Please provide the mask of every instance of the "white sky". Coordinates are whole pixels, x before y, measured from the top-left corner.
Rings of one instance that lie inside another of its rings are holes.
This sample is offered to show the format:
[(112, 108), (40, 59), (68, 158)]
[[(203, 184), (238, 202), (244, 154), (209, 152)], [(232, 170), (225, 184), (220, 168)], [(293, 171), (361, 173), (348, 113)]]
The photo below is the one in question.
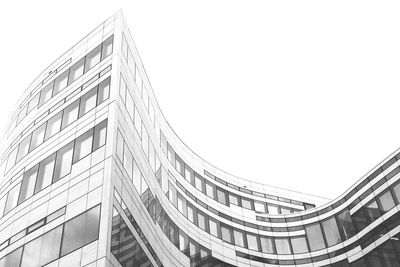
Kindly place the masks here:
[(215, 1), (72, 1), (3, 1), (0, 5), (1, 67), (0, 127), (4, 128), (9, 115), (22, 92), (43, 69), (95, 27), (120, 8), (123, 10), (156, 95), (166, 118), (183, 141), (204, 159), (226, 171), (244, 178), (299, 191), (334, 198), (343, 192), (363, 175), (400, 146), (400, 34), (400, 2), (396, 1)]

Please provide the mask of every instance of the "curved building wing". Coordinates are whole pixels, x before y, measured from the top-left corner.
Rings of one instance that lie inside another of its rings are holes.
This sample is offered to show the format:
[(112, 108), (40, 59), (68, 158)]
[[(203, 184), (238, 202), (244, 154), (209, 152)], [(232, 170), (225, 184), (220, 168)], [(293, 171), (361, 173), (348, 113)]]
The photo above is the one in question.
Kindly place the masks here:
[(0, 266), (209, 266), (352, 266), (400, 266), (400, 183), (399, 150), (392, 154), (335, 200), (329, 201), (319, 197), (256, 183), (233, 176), (211, 165), (188, 148), (173, 131), (162, 114), (127, 26), (121, 12), (117, 12), (86, 36), (43, 71), (23, 94), (11, 117), (3, 138), (0, 165)]

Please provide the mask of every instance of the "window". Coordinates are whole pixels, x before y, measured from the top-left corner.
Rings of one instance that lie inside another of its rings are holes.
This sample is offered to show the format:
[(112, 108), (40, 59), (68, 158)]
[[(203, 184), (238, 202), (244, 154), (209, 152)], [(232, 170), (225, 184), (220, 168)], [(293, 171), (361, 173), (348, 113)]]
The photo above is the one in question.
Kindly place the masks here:
[(62, 226), (56, 228), (33, 240), (26, 244), (25, 245), (23, 251), (21, 266), (42, 266), (58, 258), (59, 256), (59, 249), (61, 244)]
[(291, 209), (286, 207), (281, 206), (280, 208), (281, 212), (281, 214), (287, 214), (291, 213)]
[(65, 223), (64, 227), (62, 244), (61, 247), (61, 257), (93, 241), (98, 239), (99, 229), (100, 209), (100, 205), (98, 205), (72, 219)]
[(68, 77), (69, 71), (68, 69), (65, 71), (59, 76), (55, 79), (53, 92), (53, 96), (57, 95), (58, 93), (66, 87), (67, 87), (68, 83)]
[(247, 244), (249, 249), (258, 251), (259, 249), (258, 243), (257, 236), (249, 233), (246, 234), (247, 240)]
[(29, 101), (28, 106), (27, 112), (29, 115), (29, 112), (33, 110), (35, 108), (36, 108), (39, 102), (39, 100), (40, 92), (38, 93)]
[(189, 239), (187, 235), (181, 230), (179, 230), (179, 247), (180, 251), (184, 253), (186, 255), (188, 255), (189, 243)]
[(0, 219), (3, 216), (5, 208), (7, 198), (7, 194), (5, 194), (0, 200)]
[(177, 193), (176, 188), (171, 184), (173, 183), (169, 182), (169, 191), (168, 196), (171, 203), (176, 207), (177, 207)]
[(70, 84), (78, 78), (83, 75), (84, 65), (84, 58), (82, 58), (71, 67), (70, 70), (68, 84)]
[(239, 198), (238, 196), (233, 194), (229, 194), (229, 198), (230, 204), (236, 205), (239, 206)]
[(77, 138), (75, 142), (75, 147), (74, 151), (73, 164), (91, 153), (92, 148), (93, 130), (91, 129), (85, 133)]
[(147, 131), (143, 125), (142, 126), (142, 148), (146, 156), (147, 159), (148, 157), (149, 152), (148, 149), (148, 140), (149, 142), (148, 137), (149, 139)]
[(306, 239), (304, 236), (301, 236), (297, 237), (291, 237), (291, 241), (293, 252), (293, 253), (297, 254), (301, 253), (305, 253), (308, 252), (308, 248)]
[(123, 161), (123, 154), (124, 144), (124, 140), (122, 136), (120, 131), (118, 129), (117, 134), (117, 152), (116, 154), (122, 164)]
[(390, 191), (388, 190), (380, 196), (378, 198), (378, 203), (380, 204), (381, 210), (384, 213), (388, 211), (394, 207), (395, 205), (393, 198)]
[(124, 58), (127, 59), (128, 51), (128, 46), (124, 33), (123, 35), (122, 42), (122, 46), (121, 48)]
[(131, 95), (129, 91), (127, 91), (126, 98), (126, 108), (130, 117), (132, 120), (133, 122), (134, 118), (134, 111), (135, 107), (134, 103), (133, 98)]
[(275, 238), (275, 242), (277, 254), (291, 254), (290, 246), (289, 244), (289, 240), (286, 238)]
[(199, 211), (198, 212), (198, 224), (199, 228), (200, 228), (205, 231), (208, 232), (207, 222), (207, 218), (205, 214), (203, 212)]
[(84, 71), (85, 73), (93, 67), (100, 62), (101, 56), (101, 45), (99, 45), (90, 52), (87, 54), (85, 62), (85, 69)]
[(79, 118), (81, 117), (91, 110), (96, 107), (97, 95), (97, 88), (93, 88), (87, 93), (83, 96), (81, 98), (79, 112)]
[(336, 221), (335, 217), (332, 217), (322, 222), (322, 226), (326, 238), (327, 246), (332, 246), (341, 242), (341, 239), (338, 227), (336, 223)]
[(242, 207), (248, 209), (252, 210), (252, 203), (250, 199), (244, 198), (242, 197), (241, 201), (242, 205)]
[(29, 149), (30, 142), (31, 138), (31, 135), (26, 136), (21, 142), (19, 146), (18, 154), (16, 160), (16, 162), (18, 162), (28, 153)]
[(4, 212), (4, 216), (6, 214), (15, 207), (17, 206), (18, 201), (18, 197), (20, 189), (21, 183), (20, 183), (16, 185), (8, 192), (5, 208)]
[(79, 105), (79, 99), (78, 99), (75, 101), (67, 107), (64, 110), (62, 121), (62, 129), (66, 128), (70, 124), (78, 119)]
[(219, 225), (218, 221), (215, 220), (210, 217), (209, 220), (210, 235), (211, 233), (213, 236), (220, 237), (219, 232)]
[(47, 140), (54, 135), (59, 132), (61, 127), (62, 111), (61, 111), (50, 119), (48, 120), (46, 129), (45, 140)]
[(19, 204), (33, 195), (34, 191), (35, 184), (38, 171), (38, 167), (39, 165), (38, 164), (33, 167), (24, 173), (18, 203)]
[(268, 213), (274, 215), (280, 214), (279, 213), (278, 206), (270, 204), (268, 204)]
[(196, 216), (194, 207), (189, 203), (187, 203), (187, 212), (188, 218), (192, 223), (196, 224), (196, 219), (195, 221)]
[(8, 157), (8, 158), (6, 166), (6, 171), (10, 170), (14, 165), (15, 164), (18, 151), (18, 146), (16, 146), (10, 153)]
[(321, 228), (318, 222), (317, 224), (309, 225), (305, 227), (307, 237), (309, 242), (311, 252), (312, 251), (314, 251), (325, 248), (325, 245), (321, 229)]
[(185, 178), (189, 183), (193, 184), (194, 178), (194, 173), (192, 169), (187, 165), (185, 163)]
[(142, 131), (141, 126), (142, 128), (142, 123), (141, 118), (138, 111), (136, 107), (135, 107), (134, 124), (136, 130), (139, 136), (140, 137), (141, 137), (141, 133)]
[(13, 266), (20, 266), (22, 252), (23, 246), (22, 246), (8, 254), (2, 258), (0, 260), (0, 266), (4, 267)]
[(356, 232), (352, 222), (352, 219), (349, 211), (348, 210), (344, 210), (337, 216), (339, 229), (342, 233), (342, 236), (346, 238), (344, 239), (348, 239), (354, 235), (355, 235)]
[(179, 192), (178, 195), (178, 202), (177, 207), (178, 205), (178, 210), (186, 217), (187, 217), (186, 200)]
[(366, 205), (365, 210), (366, 214), (368, 217), (370, 222), (372, 222), (374, 221), (381, 216), (381, 214), (377, 203), (374, 199), (373, 201)]
[(257, 201), (254, 201), (255, 211), (259, 212), (264, 213), (266, 212), (266, 208), (265, 203)]
[(196, 173), (195, 174), (195, 186), (198, 190), (203, 191), (203, 178)]
[(233, 231), (234, 237), (235, 245), (243, 247), (245, 247), (244, 240), (244, 235), (242, 231), (234, 229)]
[(128, 176), (131, 180), (133, 177), (133, 158), (132, 154), (128, 148), (126, 143), (124, 143), (124, 148), (123, 161), (123, 165), (128, 174)]
[(62, 178), (66, 175), (70, 173), (72, 164), (73, 150), (74, 142), (71, 142), (58, 151), (57, 150), (56, 158), (56, 162), (54, 174), (53, 179), (53, 183), (57, 182), (58, 180)]
[(395, 197), (397, 201), (397, 203), (400, 203), (400, 184), (399, 182), (395, 185), (394, 185), (392, 189), (393, 189), (393, 192)]
[(45, 87), (41, 90), (40, 95), (39, 103), (39, 107), (43, 105), (45, 103), (52, 97), (52, 93), (54, 81), (50, 83)]
[(126, 103), (126, 90), (127, 92), (126, 88), (127, 86), (125, 80), (122, 75), (121, 73), (120, 78), (119, 89), (119, 93), (124, 104)]
[(102, 54), (101, 58), (102, 60), (111, 54), (113, 49), (113, 35), (112, 35), (109, 37), (103, 42), (102, 47)]
[(141, 172), (136, 162), (137, 161), (134, 161), (133, 168), (133, 184), (137, 191), (140, 192), (141, 175)]
[(35, 188), (35, 194), (50, 185), (52, 181), (53, 171), (54, 171), (55, 153), (54, 153), (39, 163), (39, 169), (36, 183)]
[(31, 151), (41, 144), (44, 140), (45, 133), (46, 123), (44, 123), (32, 133), (32, 137), (31, 141), (30, 150), (28, 151)]
[(209, 195), (209, 197), (214, 199), (215, 189), (214, 185), (211, 183), (207, 181), (206, 182), (206, 193), (208, 197)]
[(263, 236), (260, 236), (260, 241), (262, 252), (272, 254), (274, 254), (274, 247), (273, 243), (272, 238)]
[(227, 199), (225, 191), (223, 191), (219, 188), (217, 188), (217, 201), (225, 205), (227, 205)]
[(232, 229), (228, 228), (230, 226), (221, 225), (221, 232), (222, 240), (229, 243), (232, 243), (232, 239), (231, 230)]
[(93, 151), (94, 151), (106, 144), (107, 125), (108, 120), (104, 120), (96, 126), (95, 125), (94, 132)]
[(104, 80), (99, 84), (98, 91), (97, 105), (101, 104), (103, 102), (107, 99), (109, 98), (110, 82), (111, 77), (108, 77), (108, 78)]

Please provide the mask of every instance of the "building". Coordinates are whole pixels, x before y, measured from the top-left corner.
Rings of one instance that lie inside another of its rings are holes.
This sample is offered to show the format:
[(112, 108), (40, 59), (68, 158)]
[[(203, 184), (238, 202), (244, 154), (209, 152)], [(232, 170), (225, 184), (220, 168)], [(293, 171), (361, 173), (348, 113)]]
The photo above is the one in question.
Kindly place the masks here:
[(158, 105), (139, 56), (121, 12), (117, 12), (56, 60), (38, 76), (24, 93), (12, 115), (3, 142), (0, 165), (0, 266), (253, 266), (370, 266), (399, 266), (400, 262), (400, 182), (399, 151), (395, 152), (336, 199), (328, 202), (318, 197), (259, 184), (232, 176), (201, 159), (184, 144), (169, 126)]

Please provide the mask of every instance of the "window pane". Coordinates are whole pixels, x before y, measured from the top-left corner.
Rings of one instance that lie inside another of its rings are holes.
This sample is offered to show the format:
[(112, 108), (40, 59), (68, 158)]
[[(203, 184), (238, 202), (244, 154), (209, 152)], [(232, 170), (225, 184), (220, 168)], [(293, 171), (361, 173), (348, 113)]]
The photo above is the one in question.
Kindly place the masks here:
[(262, 202), (256, 201), (254, 201), (255, 209), (255, 211), (263, 213), (267, 212), (266, 211), (266, 206), (265, 206), (266, 204)]
[(35, 184), (38, 171), (38, 163), (37, 165), (33, 167), (24, 173), (24, 174), (21, 187), (21, 191), (19, 197), (18, 203), (21, 203), (28, 198), (33, 195), (34, 191)]
[(117, 154), (116, 152), (118, 159), (119, 157), (120, 162), (123, 163), (123, 153), (124, 141), (122, 136), (119, 130), (117, 132)]
[(195, 186), (198, 190), (203, 191), (203, 178), (196, 173), (195, 174)]
[(379, 197), (378, 196), (378, 200), (381, 206), (382, 212), (384, 213), (388, 211), (394, 207), (395, 205), (393, 198), (390, 191), (387, 191)]
[(77, 138), (75, 142), (74, 157), (73, 163), (77, 162), (78, 161), (91, 153), (92, 148), (93, 130), (91, 129), (85, 133)]
[(195, 217), (196, 219), (196, 216), (194, 208), (191, 204), (187, 203), (187, 212), (188, 218), (191, 222), (195, 224), (196, 222)]
[(199, 228), (203, 229), (201, 230), (207, 231), (207, 218), (205, 214), (203, 212), (199, 211), (198, 212), (198, 224)]
[(52, 93), (54, 82), (50, 82), (46, 87), (41, 90), (40, 95), (39, 103), (39, 107), (43, 105), (45, 103), (52, 97)]
[(46, 125), (46, 123), (43, 124), (33, 132), (32, 137), (30, 148), (30, 152), (31, 151), (42, 143), (44, 140)]
[(207, 196), (208, 196), (214, 199), (214, 192), (215, 188), (214, 185), (207, 181), (206, 182), (206, 192)]
[(293, 251), (293, 253), (297, 254), (300, 253), (304, 253), (308, 252), (308, 249), (306, 239), (305, 237), (292, 237), (291, 240), (292, 247)]
[(110, 82), (110, 77), (108, 77), (108, 78), (104, 80), (99, 84), (98, 91), (97, 105), (98, 105), (103, 102), (107, 99), (109, 98)]
[(178, 194), (178, 210), (186, 217), (187, 215), (186, 200), (179, 192)]
[(142, 124), (142, 148), (145, 154), (146, 158), (148, 158), (149, 151), (148, 150), (148, 133), (144, 126)]
[(321, 228), (319, 224), (315, 224), (313, 225), (309, 225), (305, 227), (306, 233), (309, 243), (311, 251), (313, 251), (325, 248), (325, 245), (323, 237), (321, 230)]
[(57, 95), (57, 94), (67, 86), (68, 82), (68, 77), (69, 71), (67, 68), (67, 70), (63, 72), (60, 76), (55, 79), (53, 92), (53, 96)]
[(227, 205), (226, 197), (226, 193), (225, 192), (218, 188), (217, 189), (217, 201), (225, 205)]
[(21, 258), (23, 247), (22, 245), (21, 247), (17, 249), (0, 259), (0, 267), (19, 266), (20, 266)]
[(194, 178), (194, 173), (192, 169), (187, 165), (185, 163), (185, 178), (189, 183), (193, 184)]
[(338, 223), (339, 229), (342, 233), (345, 238), (345, 239), (349, 239), (351, 237), (355, 234), (355, 229), (353, 225), (351, 216), (349, 211), (348, 210), (344, 210), (341, 214), (338, 215)]
[(62, 129), (63, 129), (78, 119), (79, 105), (79, 99), (78, 99), (75, 101), (67, 107), (64, 110), (62, 122)]
[(128, 174), (129, 178), (132, 179), (133, 171), (133, 158), (132, 154), (129, 150), (126, 143), (124, 143), (124, 150), (123, 165)]
[(259, 249), (257, 238), (257, 236), (252, 234), (247, 233), (247, 235), (246, 233), (248, 247), (249, 249), (258, 251)]
[(53, 183), (57, 182), (58, 180), (62, 178), (66, 175), (70, 173), (72, 164), (73, 151), (73, 147), (74, 143), (72, 142), (65, 146), (57, 152), (56, 161), (55, 171), (54, 172)]
[(112, 53), (113, 45), (113, 35), (112, 35), (106, 39), (103, 43), (102, 50), (102, 57), (100, 58), (104, 59), (105, 58)]
[(19, 183), (11, 189), (8, 193), (5, 207), (4, 214), (4, 215), (6, 214), (15, 207), (17, 206), (19, 193), (20, 189), (21, 183)]
[(21, 159), (28, 153), (29, 149), (30, 142), (31, 138), (31, 135), (28, 135), (28, 136), (24, 138), (24, 140), (20, 143), (17, 157), (16, 162), (19, 162), (20, 158)]
[(50, 156), (42, 161), (39, 165), (39, 169), (35, 189), (35, 194), (50, 185), (52, 181), (53, 171), (54, 171), (55, 153)]
[(0, 219), (3, 216), (6, 203), (7, 198), (7, 194), (5, 194), (0, 200)]
[(289, 240), (286, 238), (275, 238), (275, 242), (277, 253), (278, 254), (289, 254), (291, 253), (290, 249)]
[(331, 217), (331, 218), (327, 220), (322, 222), (322, 226), (325, 234), (326, 240), (328, 246), (332, 246), (341, 242), (341, 239), (338, 227), (337, 228), (336, 219), (333, 217)]
[(8, 157), (8, 158), (6, 166), (6, 171), (7, 171), (12, 168), (15, 164), (18, 151), (18, 146), (16, 146), (10, 153)]
[(45, 140), (49, 139), (51, 137), (60, 131), (61, 126), (62, 112), (63, 111), (61, 111), (50, 119), (48, 120), (46, 130)]
[(127, 88), (126, 90), (127, 86), (125, 80), (122, 75), (121, 73), (120, 77), (119, 90), (119, 94), (124, 104), (125, 102), (126, 104), (126, 94)]
[(227, 242), (232, 243), (231, 229), (226, 226), (221, 225), (221, 230), (222, 240), (223, 240)]
[(352, 216), (354, 223), (358, 231), (360, 231), (364, 229), (364, 228), (368, 226), (369, 222), (366, 214), (365, 213), (365, 209), (366, 208), (362, 207), (360, 209), (355, 212)]
[(136, 107), (135, 108), (134, 125), (136, 130), (140, 137), (141, 136), (142, 128), (141, 130), (142, 124), (141, 118), (138, 111)]
[(368, 217), (370, 222), (372, 222), (374, 221), (381, 216), (381, 214), (377, 203), (374, 199), (371, 203), (367, 204), (365, 208), (366, 214)]
[(28, 105), (27, 113), (28, 113), (37, 107), (37, 106), (39, 102), (40, 92), (36, 94), (30, 101)]
[(252, 210), (250, 209), (252, 209), (252, 204), (250, 199), (244, 198), (242, 197), (241, 201), (242, 203), (242, 207), (248, 209)]
[(101, 45), (98, 46), (90, 52), (89, 53), (86, 57), (85, 64), (85, 73), (89, 70), (94, 66), (100, 62), (101, 52)]
[(260, 239), (261, 246), (262, 252), (267, 253), (273, 254), (274, 252), (274, 248), (272, 238), (266, 237), (261, 236)]
[(83, 96), (81, 97), (79, 113), (79, 118), (81, 117), (89, 111), (96, 107), (97, 89), (96, 87), (92, 89), (87, 93)]
[(242, 231), (237, 230), (233, 230), (235, 245), (243, 247), (245, 246), (244, 243), (244, 235)]
[(94, 132), (94, 136), (93, 151), (94, 151), (103, 146), (106, 142), (107, 124), (107, 120), (105, 120), (103, 121), (95, 127)]
[(219, 229), (218, 222), (215, 220), (211, 218), (209, 218), (209, 220), (210, 234), (211, 234), (217, 237), (220, 237), (218, 229)]
[(62, 244), (61, 249), (61, 256), (63, 256), (97, 239), (98, 239), (100, 210), (100, 205), (95, 207), (72, 219), (65, 223), (64, 227)]
[(21, 266), (39, 267), (44, 265), (58, 258), (59, 256), (59, 251), (61, 243), (62, 225), (56, 228), (33, 240), (26, 244), (24, 247), (22, 259)]
[(141, 180), (141, 172), (136, 162), (137, 161), (134, 161), (133, 176), (133, 184), (137, 191), (140, 192), (141, 184), (140, 186)]
[(126, 97), (126, 108), (130, 117), (132, 120), (133, 122), (134, 118), (134, 107), (135, 109), (134, 104), (133, 97), (131, 95), (129, 91), (128, 90)]
[(230, 203), (238, 206), (239, 204), (239, 199), (237, 195), (230, 194), (229, 197), (229, 199)]
[(70, 70), (68, 84), (70, 84), (78, 78), (83, 75), (84, 65), (84, 58), (82, 58), (71, 67)]

